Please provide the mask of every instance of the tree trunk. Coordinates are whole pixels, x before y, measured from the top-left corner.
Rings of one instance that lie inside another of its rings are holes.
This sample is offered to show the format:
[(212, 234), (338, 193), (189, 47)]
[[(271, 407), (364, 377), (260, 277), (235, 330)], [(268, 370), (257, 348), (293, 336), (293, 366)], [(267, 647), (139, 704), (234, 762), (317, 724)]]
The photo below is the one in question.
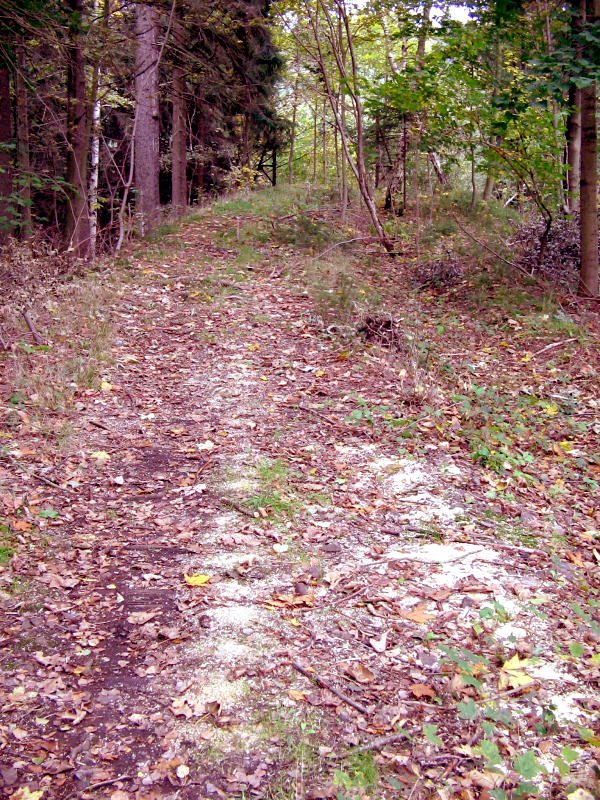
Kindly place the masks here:
[(567, 144), (567, 163), (568, 167), (567, 178), (567, 208), (570, 213), (577, 211), (579, 207), (581, 140), (581, 90), (571, 85), (569, 89), (569, 113), (566, 124)]
[(486, 177), (486, 181), (484, 187), (482, 197), (483, 201), (488, 202), (492, 197), (493, 190), (495, 185), (495, 178), (489, 172)]
[(87, 164), (89, 148), (88, 125), (88, 105), (82, 32), (81, 27), (84, 8), (83, 0), (68, 0), (68, 6), (71, 11), (71, 24), (69, 29), (67, 55), (67, 154), (66, 163), (67, 201), (64, 236), (65, 244), (77, 257), (84, 258), (89, 255), (90, 233), (89, 222)]
[(313, 184), (316, 183), (317, 167), (317, 102), (315, 97), (315, 104), (313, 110), (313, 159), (312, 180)]
[(158, 13), (155, 7), (144, 4), (138, 4), (136, 10), (136, 109), (137, 121), (134, 139), (134, 159), (135, 185), (137, 192), (137, 209), (142, 234), (148, 232), (158, 221), (160, 203), (159, 188), (159, 128)]
[(293, 169), (297, 121), (298, 95), (299, 78), (297, 73), (294, 84), (292, 107), (292, 115), (290, 135), (290, 145), (288, 159), (288, 183), (291, 185), (293, 181)]
[(183, 213), (187, 205), (187, 148), (186, 125), (185, 78), (182, 68), (177, 64), (173, 67), (172, 84), (172, 160), (172, 207), (178, 213)]
[[(598, 211), (597, 196), (598, 186), (597, 151), (596, 88), (597, 83), (593, 82), (581, 91), (582, 108), (580, 197), (580, 237), (581, 259), (578, 295), (597, 297), (599, 292), (598, 247)], [(587, 23), (594, 25), (600, 17), (600, 0), (586, 0)]]
[(31, 193), (31, 175), (29, 129), (28, 94), (23, 75), (25, 67), (23, 48), (18, 46), (16, 53), (17, 65), (15, 77), (15, 88), (17, 147), (17, 165), (19, 177), (21, 202), (20, 217), (20, 237), (24, 239), (28, 238), (32, 232)]
[(323, 184), (326, 185), (328, 177), (327, 166), (327, 99), (323, 98), (322, 121), (322, 172)]
[(584, 296), (597, 296), (599, 291), (598, 262), (598, 222), (597, 199), (597, 141), (596, 118), (596, 84), (592, 83), (589, 87), (582, 89), (582, 129), (580, 195), (580, 233), (581, 263), (578, 294)]
[(9, 198), (12, 192), (12, 171), (9, 147), (12, 143), (11, 112), (10, 83), (10, 73), (8, 67), (0, 64), (0, 243), (6, 240), (13, 221), (11, 205)]

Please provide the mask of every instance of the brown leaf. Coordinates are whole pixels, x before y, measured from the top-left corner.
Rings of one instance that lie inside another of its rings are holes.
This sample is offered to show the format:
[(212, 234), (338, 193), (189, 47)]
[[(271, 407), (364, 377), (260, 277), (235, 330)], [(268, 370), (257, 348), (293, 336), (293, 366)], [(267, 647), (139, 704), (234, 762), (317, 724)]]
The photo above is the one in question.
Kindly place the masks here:
[(354, 662), (345, 667), (344, 671), (358, 682), (364, 684), (373, 682), (375, 679), (375, 674), (366, 665), (359, 662)]
[(400, 616), (408, 620), (415, 622), (419, 624), (423, 624), (429, 620), (434, 618), (435, 615), (427, 612), (426, 609), (427, 608), (426, 604), (419, 604), (410, 611), (400, 611)]
[(381, 636), (377, 639), (373, 638), (369, 639), (369, 643), (374, 650), (379, 653), (383, 653), (386, 649), (387, 645), (387, 641), (388, 631), (384, 631)]
[(411, 692), (414, 696), (418, 698), (424, 697), (430, 697), (432, 698), (436, 696), (436, 692), (431, 686), (423, 684), (418, 683), (410, 686), (409, 688)]

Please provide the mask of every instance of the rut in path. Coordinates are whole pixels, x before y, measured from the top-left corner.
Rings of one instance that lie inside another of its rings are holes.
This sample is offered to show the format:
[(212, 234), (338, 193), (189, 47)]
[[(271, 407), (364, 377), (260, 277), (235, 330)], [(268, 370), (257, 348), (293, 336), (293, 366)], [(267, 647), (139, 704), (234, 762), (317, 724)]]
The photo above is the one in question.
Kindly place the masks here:
[[(365, 389), (383, 399), (397, 391), (400, 354), (386, 359), (348, 358), (324, 332), (305, 293), (270, 268), (279, 251), (264, 247), (269, 269), (256, 269), (231, 286), (236, 254), (210, 243), (222, 222), (206, 217), (181, 229), (182, 247), (175, 258), (141, 262), (113, 299), (113, 362), (99, 390), (85, 392), (73, 414), (72, 450), (51, 478), (62, 488), (38, 487), (38, 502), (59, 511), (49, 530), (53, 544), (40, 561), (15, 565), (35, 589), (36, 602), (19, 601), (3, 630), (18, 643), (10, 676), (2, 776), (10, 793), (25, 785), (49, 798), (334, 797), (334, 773), (352, 747), (375, 741), (395, 750), (395, 780), (411, 790), (411, 761), (433, 770), (433, 779), (459, 781), (467, 768), (451, 749), (473, 736), (457, 718), (434, 640), (461, 646), (482, 602), (495, 601), (518, 620), (497, 636), (542, 639), (547, 635), (544, 620), (524, 610), (518, 599), (542, 591), (552, 597), (544, 552), (496, 542), (488, 527), (465, 529), (465, 488), (472, 465), (432, 445), (421, 459), (399, 457), (397, 441), (349, 422)], [(447, 744), (446, 758), (421, 731), (433, 723)], [(399, 796), (392, 783), (381, 786), (378, 797)], [(443, 528), (443, 544), (430, 534)], [(409, 746), (398, 726), (414, 738)], [(572, 713), (575, 700), (562, 697)]]

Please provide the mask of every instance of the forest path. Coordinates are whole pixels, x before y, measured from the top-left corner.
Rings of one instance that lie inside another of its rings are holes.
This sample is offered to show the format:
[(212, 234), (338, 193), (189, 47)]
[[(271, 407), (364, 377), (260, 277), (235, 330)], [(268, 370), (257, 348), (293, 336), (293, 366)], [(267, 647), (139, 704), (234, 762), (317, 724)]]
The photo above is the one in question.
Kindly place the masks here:
[[(72, 419), (76, 445), (52, 477), (55, 484), (37, 489), (36, 506), (54, 510), (45, 523), (50, 547), (42, 557), (12, 561), (29, 588), (11, 604), (3, 639), (12, 649), (7, 691), (9, 726), (3, 731), (3, 780), (15, 798), (197, 798), (414, 797), (444, 784), (447, 798), (469, 786), (490, 787), (506, 778), (481, 767), (482, 757), (492, 762), (497, 751), (473, 750), (483, 736), (477, 721), (487, 715), (493, 747), (509, 737), (513, 754), (529, 753), (549, 736), (530, 730), (549, 708), (557, 730), (571, 720), (585, 725), (594, 702), (577, 659), (556, 658), (556, 621), (539, 609), (569, 607), (552, 569), (575, 570), (545, 549), (502, 539), (470, 499), (475, 467), (469, 458), (429, 439), (415, 456), (402, 451), (392, 426), (374, 429), (363, 396), (394, 398), (403, 379), (403, 357), (380, 350), (347, 352), (320, 326), (313, 303), (299, 285), (279, 275), (294, 255), (267, 241), (260, 248), (261, 260), (245, 264), (239, 247), (221, 245), (233, 221), (205, 212), (169, 239), (136, 254), (135, 272), (124, 278), (113, 300), (112, 364), (98, 389), (83, 393)], [(567, 735), (555, 747), (573, 743)], [(506, 665), (516, 652), (522, 660)]]

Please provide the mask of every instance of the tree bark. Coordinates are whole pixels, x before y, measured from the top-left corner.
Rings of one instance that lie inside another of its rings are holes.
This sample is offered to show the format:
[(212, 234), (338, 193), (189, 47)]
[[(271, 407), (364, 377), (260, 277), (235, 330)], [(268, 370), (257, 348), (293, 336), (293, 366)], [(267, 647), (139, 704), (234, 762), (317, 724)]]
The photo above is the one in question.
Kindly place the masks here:
[(67, 53), (67, 119), (66, 124), (67, 154), (66, 163), (67, 201), (64, 238), (67, 248), (80, 258), (85, 258), (89, 255), (90, 233), (89, 223), (87, 165), (89, 147), (88, 124), (88, 103), (85, 70), (86, 65), (83, 49), (82, 25), (84, 8), (83, 0), (67, 0), (72, 22), (69, 29)]
[(172, 206), (179, 213), (183, 213), (187, 205), (187, 148), (186, 125), (185, 78), (181, 65), (177, 65), (173, 67), (172, 82), (172, 158)]
[[(581, 296), (598, 296), (599, 290), (598, 248), (598, 206), (597, 199), (598, 185), (597, 152), (596, 83), (592, 83), (582, 90), (582, 112), (580, 196), (580, 237), (581, 259), (578, 293)], [(588, 23), (595, 24), (600, 17), (600, 0), (587, 0), (586, 11)]]
[(571, 85), (569, 89), (569, 113), (566, 124), (567, 144), (567, 163), (568, 167), (567, 178), (567, 209), (571, 214), (579, 209), (581, 142), (581, 90)]
[(12, 210), (9, 198), (12, 192), (12, 171), (10, 149), (12, 142), (11, 111), (10, 82), (10, 73), (8, 67), (0, 64), (0, 243), (6, 240), (12, 221)]
[(20, 218), (20, 227), (19, 232), (22, 239), (28, 238), (32, 232), (31, 193), (31, 175), (30, 152), (28, 91), (23, 77), (25, 66), (23, 47), (18, 47), (16, 51), (17, 68), (15, 75), (15, 91), (17, 142), (17, 167), (19, 176), (21, 201)]
[(597, 296), (599, 291), (598, 262), (598, 253), (597, 164), (596, 96), (596, 83), (592, 84), (582, 90), (582, 134), (581, 157), (580, 198), (580, 235), (581, 261), (578, 294), (582, 296)]
[(159, 188), (159, 128), (158, 15), (156, 8), (145, 4), (138, 4), (136, 10), (136, 106), (137, 122), (134, 139), (134, 165), (135, 185), (137, 192), (137, 210), (142, 235), (151, 230), (158, 220), (160, 203)]

